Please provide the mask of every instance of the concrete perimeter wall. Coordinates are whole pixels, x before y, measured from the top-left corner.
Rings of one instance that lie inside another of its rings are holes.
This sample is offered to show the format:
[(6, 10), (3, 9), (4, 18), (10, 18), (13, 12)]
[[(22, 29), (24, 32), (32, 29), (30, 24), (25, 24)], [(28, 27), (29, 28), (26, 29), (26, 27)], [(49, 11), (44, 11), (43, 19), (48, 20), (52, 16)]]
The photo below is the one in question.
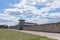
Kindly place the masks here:
[[(38, 31), (51, 32), (55, 32), (60, 33), (60, 23), (50, 23), (52, 24), (48, 24), (38, 25), (25, 25), (23, 28), (23, 30), (29, 30), (34, 31)], [(9, 28), (14, 29), (19, 29), (21, 27), (17, 26), (12, 26)]]
[(51, 23), (53, 24), (49, 24), (39, 25), (25, 25), (23, 28), (23, 30), (28, 30), (35, 31), (39, 31), (50, 32), (55, 32), (60, 33), (60, 23)]

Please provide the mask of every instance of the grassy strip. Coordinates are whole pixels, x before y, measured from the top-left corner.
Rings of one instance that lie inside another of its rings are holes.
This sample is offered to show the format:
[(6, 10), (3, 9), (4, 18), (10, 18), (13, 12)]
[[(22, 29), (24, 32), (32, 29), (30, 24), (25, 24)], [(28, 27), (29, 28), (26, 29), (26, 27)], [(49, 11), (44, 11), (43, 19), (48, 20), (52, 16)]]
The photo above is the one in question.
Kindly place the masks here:
[(52, 39), (45, 37), (35, 35), (31, 34), (24, 33), (15, 31), (9, 30), (2, 30), (4, 29), (0, 30), (0, 40), (55, 40), (53, 39)]

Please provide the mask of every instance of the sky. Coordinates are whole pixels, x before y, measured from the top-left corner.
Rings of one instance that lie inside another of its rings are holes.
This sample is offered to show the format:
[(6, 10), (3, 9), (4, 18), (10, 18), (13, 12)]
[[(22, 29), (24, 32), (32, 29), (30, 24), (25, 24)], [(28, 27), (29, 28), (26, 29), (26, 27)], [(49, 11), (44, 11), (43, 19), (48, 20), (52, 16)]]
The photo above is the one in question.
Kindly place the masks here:
[(39, 24), (43, 24), (50, 23), (60, 22), (60, 0), (0, 0), (0, 24), (13, 25), (19, 24), (18, 23), (19, 21), (17, 20), (21, 19), (21, 18), (26, 20), (26, 22), (31, 22)]

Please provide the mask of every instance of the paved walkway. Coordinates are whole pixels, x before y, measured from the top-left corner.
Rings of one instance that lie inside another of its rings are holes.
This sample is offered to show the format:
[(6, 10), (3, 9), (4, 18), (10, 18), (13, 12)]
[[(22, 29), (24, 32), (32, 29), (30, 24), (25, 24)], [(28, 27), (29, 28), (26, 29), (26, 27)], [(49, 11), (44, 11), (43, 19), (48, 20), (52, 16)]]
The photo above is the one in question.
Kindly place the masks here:
[(43, 36), (45, 36), (49, 38), (57, 39), (60, 40), (60, 34), (56, 33), (50, 33), (42, 32), (30, 31), (21, 30), (17, 30), (15, 31), (23, 32), (27, 33), (32, 34)]

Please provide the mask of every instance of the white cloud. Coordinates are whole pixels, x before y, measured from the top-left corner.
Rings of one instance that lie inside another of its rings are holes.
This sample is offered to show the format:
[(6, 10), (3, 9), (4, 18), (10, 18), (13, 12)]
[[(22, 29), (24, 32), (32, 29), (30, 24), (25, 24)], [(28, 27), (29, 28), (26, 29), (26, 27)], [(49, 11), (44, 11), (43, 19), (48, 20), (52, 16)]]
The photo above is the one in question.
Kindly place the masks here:
[(0, 18), (2, 19), (9, 20), (13, 20), (17, 18), (8, 14), (0, 14)]
[[(13, 25), (17, 24), (18, 20), (18, 18), (8, 14), (9, 13), (4, 13), (3, 15), (1, 12), (0, 17), (0, 19), (3, 19), (1, 20), (0, 21), (2, 21), (0, 24), (12, 25)], [(5, 22), (6, 21), (8, 22)]]
[(51, 12), (50, 17), (56, 18), (59, 18), (60, 20), (60, 13), (52, 13)]
[[(53, 23), (53, 20), (48, 18), (55, 18), (56, 17), (56, 18), (59, 18), (60, 17), (60, 13), (48, 13), (49, 10), (51, 10), (51, 9), (60, 8), (60, 0), (21, 0), (19, 3), (13, 5), (15, 8), (8, 8), (8, 9), (5, 9), (4, 13), (8, 13), (4, 15), (3, 14), (0, 14), (1, 17), (2, 18), (3, 15), (3, 18), (10, 20), (11, 19), (11, 20), (16, 20), (16, 19), (18, 20), (19, 18), (18, 17), (15, 17), (15, 14), (18, 15), (20, 17), (24, 18), (26, 21), (28, 21), (28, 22), (36, 22), (37, 23), (43, 24), (43, 23), (49, 23), (49, 20), (52, 20)], [(40, 5), (45, 5), (46, 7), (43, 7), (44, 8), (38, 9), (35, 7), (35, 5), (39, 5), (40, 6)], [(26, 18), (27, 16), (29, 16), (29, 15), (34, 15), (31, 18)], [(38, 15), (38, 16), (35, 16), (35, 15)], [(15, 14), (13, 12), (15, 12)], [(13, 13), (13, 15), (11, 15)], [(1, 16), (2, 15), (2, 16)]]

